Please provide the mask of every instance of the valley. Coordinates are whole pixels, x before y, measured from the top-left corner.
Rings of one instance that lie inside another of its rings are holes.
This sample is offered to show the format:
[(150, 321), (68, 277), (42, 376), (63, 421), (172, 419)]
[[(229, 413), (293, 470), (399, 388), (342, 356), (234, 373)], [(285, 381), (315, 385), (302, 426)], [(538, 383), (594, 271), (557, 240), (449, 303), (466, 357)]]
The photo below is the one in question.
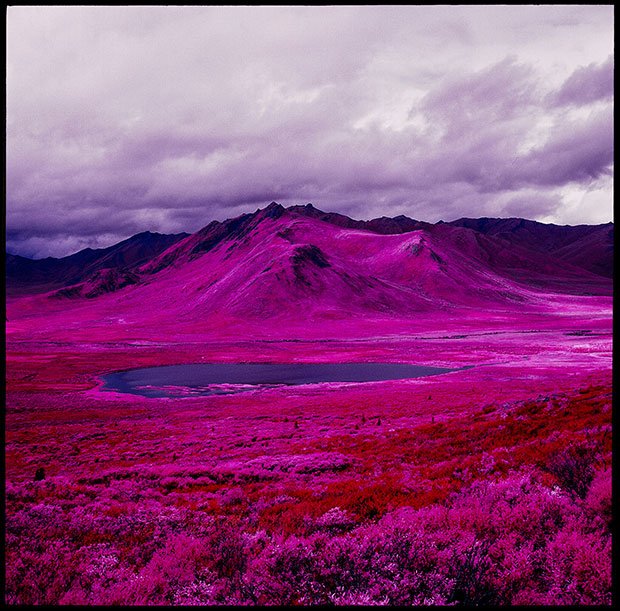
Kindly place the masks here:
[[(275, 203), (252, 214), (212, 224), (193, 234), (159, 238), (148, 254), (132, 238), (130, 254), (96, 253), (75, 272), (75, 258), (48, 263), (8, 260), (17, 282), (7, 270), (6, 503), (7, 602), (45, 604), (609, 604), (611, 599), (611, 501), (612, 267), (605, 262), (613, 245), (613, 227), (569, 228), (514, 224), (494, 233), (487, 224), (429, 224), (403, 218), (358, 221), (303, 206), (284, 208)], [(260, 388), (237, 394), (153, 398), (102, 390), (102, 375), (130, 369), (199, 363), (372, 363), (407, 363), (456, 370), (423, 378)]]

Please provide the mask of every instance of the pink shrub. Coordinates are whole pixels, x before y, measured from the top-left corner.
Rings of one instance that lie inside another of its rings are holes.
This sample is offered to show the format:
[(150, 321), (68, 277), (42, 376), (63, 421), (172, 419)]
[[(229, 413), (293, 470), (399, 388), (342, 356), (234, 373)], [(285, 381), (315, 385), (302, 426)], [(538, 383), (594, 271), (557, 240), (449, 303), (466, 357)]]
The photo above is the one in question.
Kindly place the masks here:
[[(247, 421), (230, 418), (214, 419), (208, 405), (197, 405), (185, 412), (174, 433), (161, 437), (159, 427), (176, 417), (158, 404), (147, 409), (138, 434), (132, 431), (122, 440), (97, 425), (78, 433), (82, 451), (75, 455), (55, 428), (40, 433), (55, 459), (46, 462), (45, 479), (33, 481), (32, 473), (40, 457), (14, 454), (12, 460), (23, 460), (23, 475), (8, 478), (6, 489), (6, 602), (11, 604), (200, 605), (313, 605), (317, 604), (422, 605), (609, 604), (611, 595), (611, 471), (604, 466), (609, 451), (596, 420), (603, 413), (593, 401), (601, 392), (589, 387), (567, 410), (545, 400), (506, 402), (505, 409), (489, 409), (439, 422), (381, 413), (381, 427), (369, 401), (366, 414), (374, 414), (355, 432), (350, 423), (360, 423), (359, 410), (350, 418), (322, 416), (321, 394), (313, 417), (257, 417), (249, 401)], [(549, 423), (551, 411), (570, 425), (554, 434)], [(596, 439), (595, 452), (576, 450), (589, 438)], [(528, 427), (544, 428), (542, 440)], [(29, 440), (26, 426), (16, 433)], [(249, 421), (260, 433), (241, 425)]]
[(606, 469), (595, 474), (585, 500), (585, 508), (591, 519), (604, 528), (611, 532), (612, 514), (612, 478), (611, 469)]
[(602, 537), (597, 533), (584, 533), (572, 528), (560, 531), (549, 544), (545, 559), (545, 571), (543, 579), (547, 586), (547, 597), (544, 603), (571, 605), (581, 604), (596, 605), (611, 605), (611, 540), (607, 537)]
[[(597, 474), (584, 501), (540, 483), (535, 472), (525, 471), (495, 481), (477, 482), (452, 497), (446, 505), (435, 504), (421, 509), (403, 506), (364, 524), (356, 524), (352, 513), (335, 506), (309, 521), (310, 530), (304, 536), (258, 530), (252, 512), (220, 518), (163, 504), (165, 496), (139, 504), (102, 505), (100, 511), (76, 506), (65, 512), (61, 505), (66, 502), (32, 504), (9, 515), (7, 522), (7, 602), (39, 604), (305, 604), (433, 605), (446, 604), (609, 604), (611, 588), (610, 535), (605, 512), (609, 510), (609, 471)], [(13, 498), (21, 496), (15, 485), (11, 487)]]

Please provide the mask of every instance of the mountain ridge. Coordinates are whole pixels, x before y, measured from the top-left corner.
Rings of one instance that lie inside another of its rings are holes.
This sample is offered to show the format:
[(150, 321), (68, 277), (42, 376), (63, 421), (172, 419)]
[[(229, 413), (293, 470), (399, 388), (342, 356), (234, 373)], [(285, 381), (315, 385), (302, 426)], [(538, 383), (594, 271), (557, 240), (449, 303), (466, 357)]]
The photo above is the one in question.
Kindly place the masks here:
[(570, 263), (609, 278), (613, 277), (613, 261), (614, 227), (613, 222), (597, 225), (567, 225), (545, 224), (526, 219), (514, 218), (496, 218), (482, 217), (478, 219), (463, 218), (447, 223), (453, 226), (467, 227), (485, 235), (491, 235), (506, 240), (512, 244), (523, 246), (536, 251), (558, 257)]
[(72, 285), (80, 282), (102, 269), (110, 268), (123, 269), (133, 268), (151, 258), (177, 241), (189, 235), (185, 233), (167, 234), (146, 231), (141, 232), (108, 247), (97, 249), (87, 248), (62, 258), (47, 257), (40, 259), (32, 259), (7, 253), (5, 265), (5, 277), (7, 288), (13, 291), (32, 292), (39, 292)]
[[(572, 245), (590, 241), (590, 251), (601, 255), (595, 263), (613, 271), (613, 241), (610, 255), (601, 243), (609, 226), (581, 226), (577, 231), (549, 229), (548, 250), (530, 241), (540, 241), (546, 225), (518, 218), (503, 224), (497, 219), (467, 219), (431, 224), (401, 216), (358, 221), (337, 213), (326, 213), (310, 205), (284, 207), (274, 201), (266, 207), (225, 221), (213, 221), (193, 234), (138, 234), (106, 249), (86, 249), (57, 261), (42, 283), (36, 273), (20, 285), (14, 268), (6, 277), (9, 294), (42, 294), (67, 303), (122, 298), (117, 309), (133, 311), (137, 317), (146, 302), (175, 316), (201, 319), (218, 311), (242, 318), (271, 318), (305, 311), (312, 316), (336, 316), (368, 312), (388, 316), (406, 316), (438, 309), (448, 311), (457, 308), (512, 308), (541, 299), (537, 295), (546, 291), (570, 294), (611, 294), (611, 279), (592, 270), (588, 257), (577, 258)], [(76, 261), (87, 261), (76, 271)], [(508, 229), (512, 225), (515, 237)]]

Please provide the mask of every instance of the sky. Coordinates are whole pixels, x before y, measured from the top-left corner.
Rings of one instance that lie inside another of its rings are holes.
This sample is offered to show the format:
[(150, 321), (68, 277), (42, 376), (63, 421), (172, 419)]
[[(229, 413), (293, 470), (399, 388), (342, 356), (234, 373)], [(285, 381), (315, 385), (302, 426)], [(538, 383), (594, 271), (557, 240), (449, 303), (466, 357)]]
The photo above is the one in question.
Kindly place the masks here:
[(520, 217), (559, 224), (595, 224), (613, 221), (613, 6), (284, 6), (173, 7), (169, 6), (7, 7), (6, 223), (8, 252), (30, 257), (63, 256), (86, 247), (106, 247), (141, 231), (194, 232), (215, 219), (222, 220), (277, 202), (283, 205), (305, 204), (363, 219), (402, 214), (429, 222), (467, 217)]

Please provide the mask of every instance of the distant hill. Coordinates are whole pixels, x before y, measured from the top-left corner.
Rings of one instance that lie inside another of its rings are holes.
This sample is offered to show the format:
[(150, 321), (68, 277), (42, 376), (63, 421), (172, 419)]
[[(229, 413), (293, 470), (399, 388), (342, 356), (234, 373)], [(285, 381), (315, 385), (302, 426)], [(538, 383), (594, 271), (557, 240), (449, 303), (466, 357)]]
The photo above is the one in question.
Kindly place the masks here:
[(107, 249), (81, 251), (69, 257), (35, 261), (13, 256), (7, 258), (7, 287), (10, 294), (39, 292), (56, 301), (67, 300), (67, 304), (105, 299), (116, 313), (156, 320), (203, 321), (216, 314), (247, 319), (365, 316), (408, 318), (422, 312), (458, 312), (465, 308), (517, 309), (540, 301), (547, 292), (581, 295), (608, 295), (612, 293), (613, 225), (561, 227), (516, 219), (463, 219), (450, 223), (425, 223), (402, 216), (359, 221), (340, 214), (323, 212), (309, 205), (285, 208), (273, 201), (268, 207), (221, 222), (214, 221), (193, 234), (166, 235), (142, 233)]
[(189, 234), (183, 233), (170, 235), (148, 232), (141, 232), (108, 248), (98, 249), (85, 249), (66, 257), (58, 258), (31, 259), (16, 255), (6, 254), (6, 286), (9, 293), (34, 293), (52, 290), (56, 288), (69, 286), (81, 282), (102, 269), (130, 270), (148, 261), (176, 242)]
[(468, 228), (483, 234), (501, 238), (512, 244), (562, 260), (597, 274), (612, 278), (613, 273), (614, 228), (613, 223), (597, 225), (560, 226), (516, 218), (483, 218), (477, 219), (463, 218), (447, 224)]

